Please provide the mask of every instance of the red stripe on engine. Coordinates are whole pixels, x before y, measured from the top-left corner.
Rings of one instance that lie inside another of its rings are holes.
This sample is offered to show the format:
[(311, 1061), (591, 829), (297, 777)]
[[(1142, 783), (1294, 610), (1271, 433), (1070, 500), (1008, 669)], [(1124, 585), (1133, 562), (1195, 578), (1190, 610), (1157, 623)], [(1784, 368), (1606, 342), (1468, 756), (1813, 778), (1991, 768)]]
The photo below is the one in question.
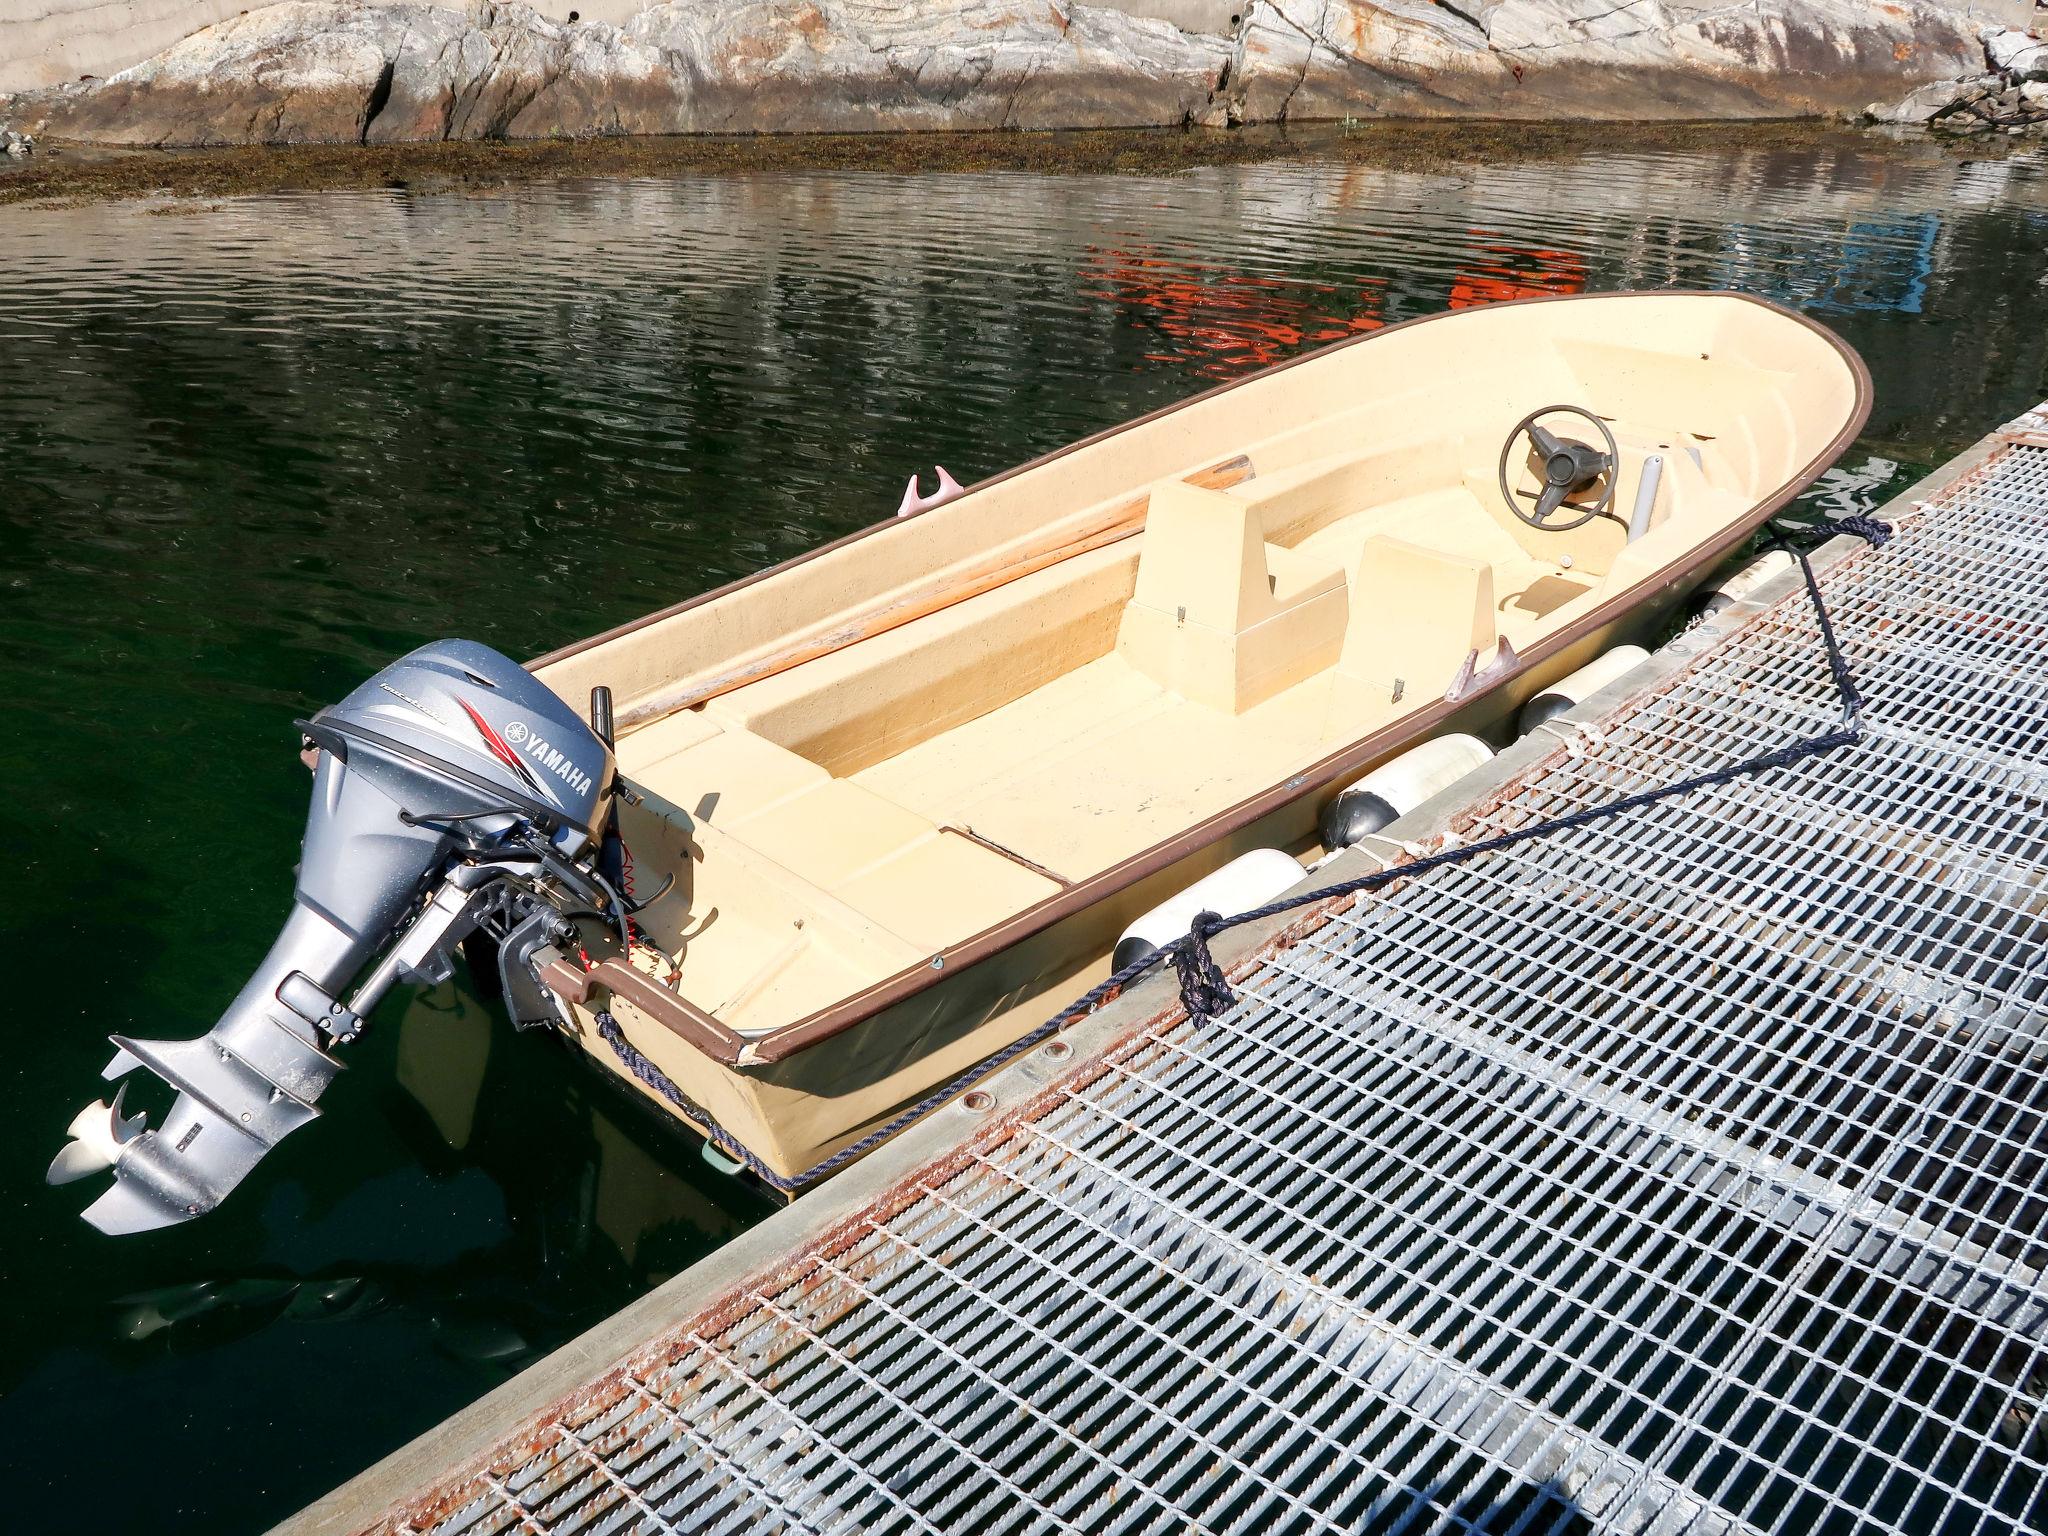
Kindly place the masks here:
[(517, 773), (528, 786), (538, 792), (541, 787), (510, 745), (506, 743), (466, 700), (456, 700), (468, 716), (494, 756)]

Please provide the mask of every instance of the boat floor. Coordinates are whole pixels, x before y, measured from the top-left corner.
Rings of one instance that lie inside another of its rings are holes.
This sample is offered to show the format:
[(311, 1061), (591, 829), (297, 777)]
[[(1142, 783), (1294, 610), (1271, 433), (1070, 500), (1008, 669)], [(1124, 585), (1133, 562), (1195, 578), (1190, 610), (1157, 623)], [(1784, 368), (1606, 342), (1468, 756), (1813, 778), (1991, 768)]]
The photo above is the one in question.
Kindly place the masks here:
[[(847, 775), (848, 780), (940, 827), (960, 829), (1069, 884), (1086, 879), (1275, 784), (1345, 744), (1361, 739), (1419, 702), (1346, 696), (1334, 671), (1322, 670), (1238, 714), (1172, 692), (1113, 649), (979, 715)], [(1295, 554), (1341, 570), (1355, 567), (1368, 539), (1388, 527), (1427, 526), (1432, 547), (1486, 561), (1494, 572), (1498, 633), (1520, 648), (1529, 645), (1557, 609), (1591, 591), (1595, 583), (1523, 554), (1462, 488), (1410, 498), (1344, 520), (1294, 545)]]
[[(649, 933), (682, 964), (686, 996), (741, 1030), (772, 1028), (915, 964), (1266, 789), (1427, 701), (1350, 688), (1337, 670), (1325, 667), (1236, 714), (1163, 687), (1114, 647), (882, 758), (840, 772), (767, 738), (768, 719), (789, 682), (757, 686), (637, 733), (626, 766), (632, 781), (681, 826), (688, 857), (671, 910), (710, 914), (719, 936), (699, 946), (685, 924), (650, 913)], [(1592, 592), (1599, 578), (1526, 556), (1462, 489), (1406, 499), (1319, 531), (1294, 549), (1304, 560), (1339, 569), (1356, 564), (1368, 538), (1388, 526), (1427, 526), (1431, 544), (1485, 562), (1493, 572), (1497, 633), (1521, 647), (1554, 622), (1559, 609)], [(955, 622), (972, 624), (976, 608), (1035, 599), (1030, 588), (1077, 577), (1050, 572), (962, 605)], [(1089, 561), (1109, 572), (1136, 557), (1105, 550)], [(909, 645), (908, 630), (868, 646)]]

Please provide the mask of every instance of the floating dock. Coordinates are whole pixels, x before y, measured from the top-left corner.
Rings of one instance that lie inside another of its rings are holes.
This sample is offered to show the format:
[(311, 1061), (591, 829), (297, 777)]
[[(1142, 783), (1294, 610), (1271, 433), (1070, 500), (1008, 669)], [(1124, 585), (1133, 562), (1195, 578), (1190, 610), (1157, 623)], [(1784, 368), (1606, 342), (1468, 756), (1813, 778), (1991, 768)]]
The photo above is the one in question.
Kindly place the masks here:
[[(1235, 933), (1216, 946), (1240, 999), (1224, 1018), (1191, 1024), (1158, 975), (280, 1528), (290, 1536), (716, 1532), (1268, 1532), (1999, 1533), (2048, 1529), (2048, 416), (2025, 416), (1880, 512), (1898, 531), (1884, 548), (1838, 538), (1813, 563), (1867, 708), (1861, 744)], [(1838, 705), (1800, 573), (1792, 569), (1391, 830), (1312, 877), (1321, 883), (1676, 780), (1831, 728)]]

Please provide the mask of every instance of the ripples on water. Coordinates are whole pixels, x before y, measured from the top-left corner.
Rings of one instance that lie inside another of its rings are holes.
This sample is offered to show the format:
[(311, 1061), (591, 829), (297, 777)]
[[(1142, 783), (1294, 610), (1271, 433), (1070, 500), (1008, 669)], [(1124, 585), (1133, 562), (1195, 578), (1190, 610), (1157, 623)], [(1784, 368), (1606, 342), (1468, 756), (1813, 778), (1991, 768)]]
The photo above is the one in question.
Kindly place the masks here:
[(1807, 309), (1861, 347), (1879, 383), (1871, 432), (1821, 494), (1838, 506), (1866, 505), (2048, 391), (2048, 202), (2040, 160), (1956, 162), (1929, 150), (1807, 135), (1773, 148), (1615, 155), (1431, 175), (1313, 161), (1148, 178), (822, 174), (539, 185), (492, 193), (282, 195), (195, 209), (126, 205), (0, 212), (0, 408), (5, 440), (0, 786), (16, 873), (0, 912), (16, 987), (10, 1064), (0, 1068), (0, 1279), (13, 1343), (0, 1356), (0, 1440), (35, 1468), (11, 1478), (15, 1498), (68, 1498), (118, 1470), (128, 1519), (155, 1533), (249, 1529), (303, 1502), (756, 1219), (763, 1209), (614, 1103), (544, 1039), (516, 1038), (453, 988), (387, 1010), (315, 1126), (284, 1145), (220, 1213), (171, 1233), (114, 1243), (76, 1221), (85, 1190), (45, 1191), (40, 1172), (103, 1063), (107, 1031), (183, 1036), (205, 1029), (267, 945), (285, 905), (307, 790), (290, 722), (412, 644), (452, 632), (526, 656), (760, 567), (888, 514), (912, 468), (941, 462), (966, 481), (1318, 343), (1451, 307), (1534, 293), (1667, 286), (1744, 289)]

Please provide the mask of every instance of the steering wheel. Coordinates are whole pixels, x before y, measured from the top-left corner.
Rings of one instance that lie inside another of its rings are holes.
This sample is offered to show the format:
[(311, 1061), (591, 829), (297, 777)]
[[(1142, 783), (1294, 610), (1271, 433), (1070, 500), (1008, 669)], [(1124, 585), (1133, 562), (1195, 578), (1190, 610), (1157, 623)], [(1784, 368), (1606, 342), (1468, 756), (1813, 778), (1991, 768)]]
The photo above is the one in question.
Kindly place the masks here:
[[(1581, 407), (1554, 404), (1533, 412), (1516, 425), (1503, 445), (1498, 466), (1499, 487), (1508, 509), (1529, 526), (1547, 532), (1569, 532), (1611, 512), (1616, 493), (1620, 456), (1617, 442), (1607, 423)], [(1539, 422), (1554, 414), (1573, 414), (1593, 424), (1605, 439), (1605, 454), (1585, 443), (1550, 433)], [(1508, 477), (1509, 461), (1517, 444), (1525, 435), (1529, 440), (1532, 466), (1540, 472), (1543, 488), (1537, 495), (1511, 490)], [(1604, 475), (1607, 487), (1598, 502), (1570, 521), (1550, 522), (1570, 496), (1589, 488)], [(1535, 501), (1534, 510), (1524, 510), (1517, 497)]]

